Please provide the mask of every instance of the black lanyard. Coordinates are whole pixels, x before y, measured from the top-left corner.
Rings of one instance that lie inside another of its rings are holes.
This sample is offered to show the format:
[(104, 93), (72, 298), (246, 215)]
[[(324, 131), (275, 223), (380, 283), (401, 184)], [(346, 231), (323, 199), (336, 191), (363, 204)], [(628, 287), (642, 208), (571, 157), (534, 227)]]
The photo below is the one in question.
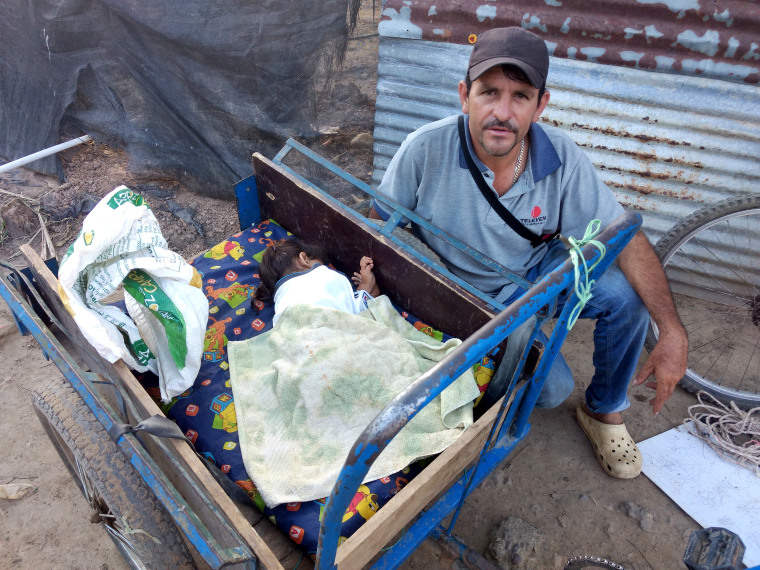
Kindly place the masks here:
[(525, 239), (529, 241), (534, 248), (550, 241), (560, 234), (560, 230), (539, 236), (530, 231), (515, 218), (499, 201), (492, 190), (485, 181), (481, 173), (475, 164), (468, 147), (465, 131), (464, 116), (460, 115), (458, 121), (458, 128), (460, 141), (466, 163), (471, 174), (479, 189), (492, 208), (512, 230)]

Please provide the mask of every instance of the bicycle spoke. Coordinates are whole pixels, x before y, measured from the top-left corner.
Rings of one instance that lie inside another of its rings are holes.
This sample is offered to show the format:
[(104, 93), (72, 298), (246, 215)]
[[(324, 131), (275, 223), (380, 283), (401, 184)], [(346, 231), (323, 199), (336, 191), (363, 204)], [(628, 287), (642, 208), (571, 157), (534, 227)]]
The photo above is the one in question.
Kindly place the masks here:
[[(745, 271), (745, 283), (749, 286), (748, 297), (753, 298), (758, 295), (758, 289), (751, 277), (752, 275), (757, 273), (754, 269), (754, 256), (750, 254), (749, 258), (750, 266), (749, 271)], [(744, 216), (743, 218), (745, 222), (745, 230), (742, 235), (749, 236), (753, 234), (749, 225), (750, 216)], [(740, 232), (730, 232), (734, 246), (734, 251), (738, 251), (739, 247), (736, 243), (736, 236)], [(741, 271), (741, 265), (737, 262), (736, 268)], [(726, 220), (730, 230), (731, 220)]]
[(760, 336), (755, 344), (751, 355), (748, 361), (743, 374), (736, 389), (741, 389), (743, 383), (746, 376), (747, 371), (755, 355), (760, 344)]
[[(741, 267), (737, 256), (737, 258), (735, 266), (737, 271), (732, 270), (737, 277), (745, 284), (749, 287), (747, 295), (750, 298), (754, 297), (757, 293), (757, 291), (754, 287), (749, 276)], [(726, 220), (727, 230), (733, 245), (733, 251), (738, 251), (739, 247), (736, 242), (736, 238), (737, 232), (731, 231), (731, 219)], [(745, 235), (749, 235), (749, 230), (748, 226)], [(746, 216), (744, 220), (749, 220)], [(741, 274), (737, 273), (738, 270)], [(727, 258), (726, 261), (730, 261)], [(713, 233), (715, 235), (714, 230)]]
[[(717, 384), (721, 384), (723, 379), (725, 379), (729, 364), (730, 364), (731, 356), (728, 356), (728, 359), (724, 368), (723, 373), (720, 377), (722, 379)], [(733, 343), (741, 330), (739, 327), (731, 338), (731, 341), (727, 344), (733, 344)], [(717, 363), (720, 357), (714, 362), (713, 366)], [(712, 368), (708, 369), (707, 374), (709, 374)], [(721, 356), (726, 353), (721, 351)], [(733, 355), (733, 352), (730, 354)]]
[[(693, 257), (681, 254), (686, 257), (696, 266), (703, 271), (705, 275), (710, 275), (708, 269), (701, 263)], [(723, 282), (713, 278), (713, 280), (717, 283), (724, 289), (726, 294), (736, 297), (735, 293), (730, 290), (726, 286)], [(685, 268), (679, 267), (679, 269), (682, 269), (694, 275), (697, 275)]]
[[(721, 295), (727, 295), (737, 300), (742, 304), (747, 305), (748, 301), (746, 299), (727, 288), (725, 284), (708, 274), (709, 269), (702, 267), (703, 273), (699, 274), (682, 265), (676, 265), (675, 270), (685, 273), (695, 278), (695, 282), (698, 282), (700, 279), (709, 278), (720, 286), (720, 289), (713, 288), (703, 285), (700, 288), (704, 291)], [(691, 261), (697, 266), (700, 267), (698, 263), (694, 260)], [(674, 269), (672, 266), (670, 270)]]

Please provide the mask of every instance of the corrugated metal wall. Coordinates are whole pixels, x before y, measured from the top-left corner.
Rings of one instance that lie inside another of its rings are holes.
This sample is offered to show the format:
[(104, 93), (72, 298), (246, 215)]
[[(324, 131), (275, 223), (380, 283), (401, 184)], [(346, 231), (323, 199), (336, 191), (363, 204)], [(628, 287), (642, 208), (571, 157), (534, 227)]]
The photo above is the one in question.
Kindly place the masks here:
[(513, 1), (477, 0), (438, 1), (434, 0), (385, 0), (380, 32), (387, 37), (404, 37), (465, 45), (472, 42), (480, 33), (492, 27), (518, 25), (544, 37), (552, 56), (628, 67), (725, 79), (754, 84), (760, 83), (760, 5), (756, 0), (586, 0), (582, 2), (563, 0), (517, 0)]
[[(702, 205), (731, 195), (760, 192), (760, 91), (757, 58), (752, 55), (760, 49), (760, 5), (753, 2), (709, 2), (715, 11), (697, 17), (688, 6), (697, 5), (697, 0), (674, 0), (659, 3), (626, 1), (585, 2), (582, 17), (553, 0), (540, 5), (552, 9), (552, 20), (531, 13), (530, 3), (462, 2), (435, 5), (430, 0), (387, 1), (380, 26), (380, 46), (375, 127), (375, 166), (372, 184), (378, 185), (386, 166), (406, 134), (426, 123), (461, 111), (456, 86), (464, 75), (471, 48), (467, 38), (489, 27), (520, 24), (543, 36), (554, 53), (585, 55), (593, 61), (552, 57), (547, 81), (552, 98), (542, 120), (565, 130), (590, 156), (605, 183), (612, 187), (622, 204), (642, 211), (649, 237), (654, 241), (676, 221)], [(684, 41), (667, 50), (662, 42), (631, 36), (637, 42), (625, 51), (625, 33), (616, 29), (634, 7), (639, 22), (649, 22), (664, 10), (670, 14), (668, 24), (657, 23), (658, 34), (684, 38), (689, 29), (693, 36), (712, 37), (708, 32), (717, 24), (731, 30), (731, 37), (718, 36), (717, 45), (736, 46), (732, 52), (727, 48), (710, 60), (713, 79), (702, 73), (691, 74)], [(668, 66), (669, 74), (644, 71), (645, 63), (662, 61), (666, 56), (681, 63)], [(596, 62), (620, 63), (620, 54), (636, 50), (643, 52), (636, 66), (603, 65)], [(576, 37), (589, 38), (589, 46), (571, 45)], [(742, 64), (755, 70), (740, 77), (737, 70)], [(589, 51), (600, 43), (607, 45), (605, 53)], [(516, 22), (499, 17), (517, 13)], [(576, 35), (560, 31), (567, 18), (567, 27)], [(466, 46), (451, 42), (464, 39)], [(580, 19), (584, 28), (575, 26)]]

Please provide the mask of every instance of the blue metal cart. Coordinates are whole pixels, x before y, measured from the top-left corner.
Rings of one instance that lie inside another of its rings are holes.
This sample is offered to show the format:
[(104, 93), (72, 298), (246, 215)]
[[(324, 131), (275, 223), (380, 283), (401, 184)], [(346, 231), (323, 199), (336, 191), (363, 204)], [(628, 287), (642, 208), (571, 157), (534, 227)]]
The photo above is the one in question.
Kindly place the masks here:
[[(427, 538), (433, 535), (467, 560), (473, 555), (451, 535), (464, 500), (529, 432), (529, 418), (547, 373), (566, 336), (571, 312), (576, 303), (574, 265), (569, 261), (530, 287), (526, 295), (505, 308), (451, 274), (439, 261), (409, 245), (404, 231), (395, 228), (405, 218), (427, 225), (399, 205), (388, 223), (381, 226), (340, 202), (283, 162), (294, 151), (341, 181), (373, 195), (368, 186), (292, 140), (273, 161), (254, 154), (255, 176), (236, 185), (241, 228), (271, 218), (303, 239), (328, 243), (337, 268), (350, 267), (363, 252), (371, 252), (376, 261), (379, 285), (394, 300), (437, 328), (465, 340), (463, 344), (399, 395), (374, 419), (353, 447), (324, 509), (316, 565), (320, 568), (396, 568)], [(123, 362), (109, 363), (91, 350), (58, 297), (54, 263), (47, 265), (27, 248), (22, 248), (30, 268), (23, 272), (7, 269), (0, 278), (0, 293), (11, 309), (21, 332), (35, 336), (46, 358), (52, 359), (64, 376), (34, 394), (35, 409), (51, 439), (93, 508), (93, 519), (102, 523), (133, 567), (294, 567), (303, 555), (255, 509), (229, 480), (195, 453), (180, 430), (175, 431)], [(532, 332), (508, 384), (507, 394), (355, 533), (339, 546), (340, 521), (375, 457), (413, 416), (467, 369), (506, 340), (512, 332), (535, 316)], [(596, 236), (605, 252), (590, 243), (578, 250), (579, 260), (592, 268), (587, 277), (595, 280), (613, 261), (641, 225), (639, 214), (626, 214)], [(553, 314), (558, 299), (568, 300), (537, 363), (525, 367), (540, 325)], [(438, 230), (431, 230), (508, 277), (509, 271)], [(446, 527), (440, 522), (451, 516)]]

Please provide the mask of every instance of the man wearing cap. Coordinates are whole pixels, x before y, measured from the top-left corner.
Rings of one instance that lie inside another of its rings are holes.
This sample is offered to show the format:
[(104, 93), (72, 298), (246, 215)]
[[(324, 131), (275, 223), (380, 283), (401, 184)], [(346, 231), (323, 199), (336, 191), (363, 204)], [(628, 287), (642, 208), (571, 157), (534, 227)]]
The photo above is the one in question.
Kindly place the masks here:
[[(546, 239), (558, 232), (581, 240), (591, 220), (600, 219), (603, 228), (624, 212), (622, 207), (596, 173), (590, 160), (571, 139), (554, 127), (536, 124), (551, 98), (545, 84), (550, 60), (542, 38), (519, 27), (491, 29), (479, 36), (471, 54), (467, 75), (458, 87), (464, 117), (454, 116), (421, 127), (406, 138), (388, 167), (378, 191), (533, 283), (565, 259), (568, 254), (560, 240)], [(650, 403), (657, 414), (686, 370), (687, 336), (678, 318), (662, 267), (645, 235), (639, 232), (619, 256), (619, 266), (612, 265), (592, 289), (593, 296), (579, 316), (596, 320), (594, 357), (595, 373), (576, 412), (579, 423), (589, 439), (604, 470), (614, 477), (633, 478), (641, 471), (641, 456), (623, 423), (621, 412), (630, 405), (626, 393), (643, 347), (650, 313), (659, 328), (660, 340), (632, 383), (639, 386), (653, 373), (656, 380), (645, 384), (657, 392)], [(507, 304), (525, 291), (502, 276), (486, 268), (423, 229), (413, 226), (413, 232), (441, 257), (452, 272), (500, 302)], [(549, 374), (536, 406), (546, 408), (556, 407), (572, 393), (573, 377), (564, 359), (559, 357)], [(370, 216), (385, 219), (390, 217), (381, 200), (375, 200)], [(515, 227), (515, 220), (525, 228)]]

